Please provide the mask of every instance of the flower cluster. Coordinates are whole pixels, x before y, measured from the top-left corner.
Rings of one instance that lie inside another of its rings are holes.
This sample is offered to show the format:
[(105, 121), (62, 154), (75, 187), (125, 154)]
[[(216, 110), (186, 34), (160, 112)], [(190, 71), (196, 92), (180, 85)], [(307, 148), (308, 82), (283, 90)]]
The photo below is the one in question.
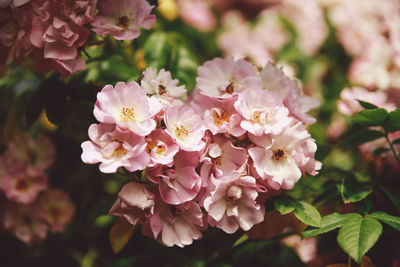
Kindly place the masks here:
[(74, 211), (74, 207), (67, 194), (60, 190), (52, 190), (48, 189), (48, 178), (45, 171), (53, 163), (55, 152), (54, 147), (50, 140), (44, 136), (40, 136), (36, 139), (32, 139), (23, 134), (21, 134), (8, 144), (7, 150), (0, 157), (0, 175), (1, 179), (0, 184), (5, 196), (7, 199), (2, 216), (3, 225), (5, 229), (13, 234), (24, 243), (31, 244), (45, 238), (48, 230), (54, 233), (63, 231), (66, 225), (72, 218)]
[(111, 1), (103, 0), (99, 5), (99, 13), (95, 16), (98, 0), (83, 0), (79, 1), (69, 0), (31, 0), (15, 1), (2, 1), (0, 8), (0, 65), (9, 64), (15, 60), (21, 61), (28, 55), (35, 63), (36, 69), (44, 73), (53, 70), (57, 70), (65, 77), (77, 71), (85, 69), (86, 65), (81, 52), (90, 35), (87, 25), (92, 24), (92, 29), (97, 35), (112, 34), (117, 40), (130, 40), (139, 36), (141, 27), (148, 29), (155, 23), (155, 16), (150, 14), (152, 7), (146, 0), (138, 0), (120, 1), (121, 5)]
[(119, 81), (115, 86), (107, 85), (98, 94), (93, 114), (100, 123), (91, 125), (89, 129), (90, 141), (82, 142), (82, 160), (89, 164), (100, 163), (99, 167), (102, 172), (114, 173), (121, 167), (132, 173), (130, 182), (123, 186), (110, 213), (125, 218), (132, 224), (141, 224), (143, 233), (168, 246), (177, 245), (183, 247), (202, 237), (201, 231), (208, 226), (217, 227), (228, 233), (233, 233), (240, 228), (245, 231), (264, 220), (264, 202), (272, 192), (291, 189), (304, 174), (316, 175), (322, 164), (314, 159), (317, 146), (304, 126), (315, 121), (307, 112), (310, 108), (318, 106), (318, 101), (302, 94), (298, 84), (284, 75), (283, 71), (268, 63), (260, 73), (256, 67), (244, 60), (237, 60), (216, 58), (199, 66), (196, 89), (184, 102), (181, 98), (187, 91), (163, 69), (158, 72), (150, 68), (145, 71), (140, 85), (135, 82), (127, 84)]

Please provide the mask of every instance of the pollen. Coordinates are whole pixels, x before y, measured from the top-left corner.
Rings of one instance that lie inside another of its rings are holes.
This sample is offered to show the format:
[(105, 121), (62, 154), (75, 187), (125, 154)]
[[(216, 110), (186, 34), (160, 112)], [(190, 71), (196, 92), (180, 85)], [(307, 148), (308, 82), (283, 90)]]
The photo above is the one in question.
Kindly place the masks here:
[(133, 108), (129, 108), (123, 107), (121, 110), (120, 117), (120, 121), (125, 122), (129, 122), (134, 121), (135, 116), (134, 115), (134, 110)]
[(157, 154), (161, 154), (165, 152), (166, 150), (165, 146), (159, 145), (158, 144), (156, 151)]
[(182, 138), (187, 137), (189, 133), (188, 130), (181, 125), (182, 126), (176, 126), (175, 129), (175, 135), (180, 138)]
[(231, 94), (235, 91), (235, 87), (233, 83), (232, 82), (230, 83), (229, 84), (225, 89), (226, 93)]
[(159, 95), (163, 95), (167, 93), (168, 92), (165, 86), (161, 84), (159, 84), (158, 87), (158, 93)]
[(266, 120), (268, 120), (269, 117), (267, 112), (257, 111), (253, 113), (253, 117), (252, 120), (257, 123), (262, 124), (264, 124)]
[(278, 150), (274, 150), (273, 153), (272, 159), (276, 161), (278, 161), (282, 159), (286, 158), (286, 154), (284, 150), (282, 149), (276, 149)]
[(129, 20), (128, 16), (124, 15), (122, 16), (120, 16), (118, 17), (117, 26), (121, 27), (126, 29), (128, 26), (130, 18)]
[(114, 151), (112, 155), (112, 157), (121, 157), (125, 155), (125, 153), (126, 155), (128, 151), (122, 146), (121, 146), (116, 149)]
[(230, 116), (228, 112), (227, 111), (223, 111), (220, 113), (219, 113), (215, 111), (213, 113), (214, 124), (217, 126), (220, 126), (226, 122), (229, 122)]

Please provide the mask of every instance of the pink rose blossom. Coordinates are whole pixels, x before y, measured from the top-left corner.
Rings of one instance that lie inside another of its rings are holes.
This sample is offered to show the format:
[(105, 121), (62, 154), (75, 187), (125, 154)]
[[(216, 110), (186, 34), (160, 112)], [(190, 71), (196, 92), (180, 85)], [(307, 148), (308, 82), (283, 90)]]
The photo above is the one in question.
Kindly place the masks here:
[(169, 204), (177, 205), (194, 199), (200, 190), (202, 181), (199, 175), (197, 174), (195, 169), (198, 165), (198, 157), (196, 152), (189, 152), (181, 151), (176, 155), (173, 168), (169, 168), (165, 166), (159, 165), (148, 170), (147, 172), (147, 176), (152, 182), (157, 183), (162, 200)]
[(45, 190), (47, 187), (47, 182), (48, 178), (44, 174), (40, 174), (34, 177), (28, 175), (24, 170), (23, 166), (19, 165), (21, 166), (16, 166), (16, 168), (12, 170), (8, 169), (3, 175), (1, 185), (8, 199), (19, 203), (28, 204), (34, 202), (39, 192)]
[(299, 257), (304, 263), (308, 263), (317, 258), (318, 257), (317, 250), (317, 242), (316, 238), (312, 238), (302, 239), (301, 236), (297, 235), (292, 235), (282, 239), (281, 242), (290, 247), (294, 249), (297, 253)]
[(249, 135), (250, 139), (260, 147), (255, 147), (249, 148), (248, 152), (253, 161), (258, 174), (265, 179), (270, 179), (279, 184), (281, 188), (288, 190), (293, 188), (295, 183), (306, 173), (316, 175), (321, 166), (320, 162), (315, 160), (314, 157), (317, 147), (314, 141), (306, 130), (300, 121), (295, 125), (287, 128), (278, 135), (270, 135), (259, 136)]
[(264, 206), (257, 203), (256, 199), (258, 195), (255, 178), (250, 176), (242, 176), (238, 173), (233, 173), (229, 176), (223, 178), (225, 179), (214, 179), (213, 182), (216, 187), (204, 201), (204, 207), (208, 213), (208, 221), (211, 226), (215, 226), (221, 229), (227, 233), (233, 233), (238, 230), (239, 226), (242, 230), (246, 231), (250, 230), (252, 226), (263, 221), (264, 219)]
[(123, 186), (118, 194), (118, 198), (112, 207), (109, 213), (116, 216), (120, 216), (124, 218), (133, 225), (136, 225), (140, 220), (145, 218), (154, 212), (155, 199), (156, 196), (146, 188), (145, 184), (141, 184), (133, 182), (129, 182)]
[(153, 68), (149, 67), (143, 73), (143, 78), (141, 81), (141, 87), (145, 90), (148, 95), (157, 100), (165, 107), (175, 104), (179, 104), (182, 102), (178, 99), (186, 94), (186, 90), (184, 86), (178, 86), (179, 81), (171, 78), (171, 73), (162, 69), (158, 72)]
[(154, 213), (150, 218), (147, 234), (166, 246), (171, 247), (175, 245), (181, 247), (192, 244), (193, 240), (199, 239), (202, 237), (201, 230), (205, 227), (204, 216), (199, 206), (196, 202), (189, 202), (176, 206), (168, 205), (159, 200), (156, 204)]
[(202, 139), (204, 136), (205, 131), (205, 127), (203, 122), (200, 116), (195, 113), (194, 110), (189, 107), (183, 106), (172, 106), (167, 108), (164, 115), (164, 121), (167, 127), (166, 131), (183, 150), (188, 151), (199, 151), (204, 147), (205, 143)]
[(37, 207), (33, 204), (25, 205), (9, 202), (7, 205), (4, 213), (3, 222), (5, 230), (6, 230), (14, 235), (20, 240), (25, 243), (29, 245), (42, 240), (46, 237), (48, 228), (47, 224), (39, 217), (37, 212)]
[(146, 143), (144, 137), (137, 135), (130, 131), (120, 129), (111, 124), (92, 124), (89, 128), (89, 136), (91, 140), (83, 142), (81, 146), (83, 151), (81, 157), (83, 162), (90, 164), (102, 163), (99, 166), (100, 171), (107, 173), (115, 173), (119, 167), (123, 167), (132, 172), (145, 169), (150, 160), (150, 157), (146, 151)]
[(160, 129), (155, 129), (150, 135), (146, 137), (147, 146), (146, 149), (150, 157), (150, 162), (147, 166), (152, 167), (157, 164), (168, 165), (172, 165), (174, 157), (179, 150), (179, 146), (175, 143), (171, 136), (167, 134), (164, 130)]
[(96, 16), (94, 21), (92, 24), (92, 30), (99, 35), (104, 35), (109, 34), (113, 35), (116, 40), (131, 40), (137, 38), (140, 34), (140, 28), (150, 29), (156, 20), (156, 16), (150, 14), (154, 6), (152, 6), (145, 0), (122, 0), (117, 4), (112, 0), (101, 0), (99, 6), (99, 12)]
[(179, 13), (183, 21), (201, 31), (209, 31), (213, 29), (216, 25), (216, 20), (215, 16), (212, 11), (210, 5), (207, 1), (201, 0), (178, 0), (179, 9)]
[(53, 233), (58, 233), (64, 231), (67, 224), (71, 221), (74, 214), (75, 209), (73, 204), (66, 193), (57, 189), (49, 190), (40, 195), (38, 202), (38, 211), (39, 215), (49, 226), (49, 230)]
[(92, 22), (94, 19), (94, 17), (97, 5), (98, 0), (69, 0), (65, 1), (65, 0), (60, 3), (61, 9), (61, 13), (66, 17), (67, 17), (72, 20), (75, 24), (80, 25), (86, 24)]
[(283, 104), (279, 96), (270, 91), (258, 89), (249, 89), (239, 94), (238, 101), (236, 101), (234, 105), (237, 111), (242, 115), (243, 119), (240, 124), (242, 128), (255, 135), (259, 135), (271, 133), (278, 134), (287, 126), (292, 122), (292, 118), (288, 116), (289, 112), (287, 108), (283, 106)]
[(244, 60), (235, 61), (229, 58), (224, 59), (216, 58), (206, 62), (198, 68), (198, 76), (196, 79), (197, 85), (196, 85), (200, 93), (207, 96), (221, 98), (229, 98), (248, 88), (259, 88), (261, 84), (260, 78), (258, 75), (257, 69), (251, 64)]
[(139, 135), (144, 136), (149, 134), (156, 126), (156, 122), (153, 117), (161, 110), (161, 106), (159, 102), (153, 99), (147, 97), (145, 91), (135, 82), (127, 84), (123, 82), (118, 82), (114, 88), (112, 85), (106, 85), (101, 92), (97, 94), (97, 101), (94, 110), (94, 115), (98, 121), (105, 123), (115, 123), (122, 129), (128, 129)]

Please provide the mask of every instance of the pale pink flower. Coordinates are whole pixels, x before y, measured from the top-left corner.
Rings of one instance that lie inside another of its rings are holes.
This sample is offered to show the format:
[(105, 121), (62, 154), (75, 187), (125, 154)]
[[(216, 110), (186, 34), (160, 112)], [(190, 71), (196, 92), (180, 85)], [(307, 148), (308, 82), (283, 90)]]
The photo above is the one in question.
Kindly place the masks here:
[(62, 14), (70, 19), (75, 23), (79, 25), (81, 25), (89, 23), (93, 21), (97, 5), (98, 0), (77, 0), (79, 1), (71, 0), (66, 0), (62, 1), (61, 1), (60, 5)]
[(198, 68), (198, 76), (196, 79), (197, 85), (196, 85), (200, 93), (211, 97), (224, 98), (229, 98), (248, 88), (259, 88), (261, 84), (261, 81), (255, 66), (244, 60), (235, 61), (230, 58), (223, 59), (219, 58), (214, 59), (206, 62)]
[(257, 203), (256, 199), (258, 195), (256, 183), (256, 178), (249, 176), (242, 176), (238, 173), (233, 172), (232, 174), (221, 179), (212, 179), (216, 187), (204, 201), (204, 207), (208, 213), (208, 221), (211, 226), (215, 226), (221, 229), (227, 233), (233, 233), (238, 230), (239, 226), (242, 230), (246, 231), (250, 230), (254, 225), (263, 221), (265, 211), (264, 206)]
[(183, 150), (190, 151), (199, 151), (204, 147), (205, 143), (202, 139), (204, 137), (205, 129), (204, 123), (199, 115), (194, 112), (194, 110), (189, 107), (175, 105), (177, 106), (172, 106), (166, 109), (164, 116), (164, 121), (167, 127), (166, 131)]
[(52, 142), (48, 138), (43, 135), (41, 135), (35, 139), (30, 138), (25, 134), (17, 134), (12, 141), (8, 143), (7, 149), (5, 153), (4, 162), (5, 166), (9, 168), (16, 164), (23, 165), (27, 174), (33, 176), (40, 175), (53, 163), (55, 156), (55, 148)]
[(155, 129), (151, 134), (146, 137), (147, 146), (146, 148), (147, 152), (150, 156), (150, 162), (147, 166), (152, 167), (157, 164), (168, 165), (172, 165), (174, 157), (179, 150), (179, 146), (175, 143), (171, 136), (162, 129)]
[(135, 82), (127, 84), (123, 82), (118, 82), (114, 88), (112, 85), (106, 85), (97, 95), (97, 101), (94, 110), (94, 115), (98, 121), (105, 123), (114, 123), (123, 129), (128, 129), (139, 135), (144, 136), (149, 134), (156, 126), (156, 122), (153, 117), (161, 110), (161, 106), (159, 102), (146, 96), (146, 92)]
[(146, 234), (152, 237), (164, 245), (170, 247), (176, 245), (180, 247), (192, 244), (193, 240), (199, 239), (202, 237), (201, 230), (205, 227), (204, 216), (198, 204), (192, 201), (180, 205), (174, 206), (168, 205), (160, 200), (156, 202), (154, 214), (149, 219), (149, 225), (142, 228), (144, 229)]
[(226, 99), (219, 99), (210, 97), (200, 94), (198, 90), (194, 90), (196, 91), (191, 94), (193, 95), (190, 104), (198, 114), (202, 115), (204, 120), (205, 126), (211, 131), (213, 135), (220, 133), (228, 133), (234, 136), (241, 136), (246, 132), (240, 127), (240, 123), (242, 119), (240, 114), (236, 110), (234, 107), (234, 104), (237, 99), (235, 97)]
[(337, 104), (339, 112), (348, 115), (353, 115), (357, 113), (363, 109), (361, 105), (359, 104), (358, 100), (359, 100), (373, 104), (381, 108), (385, 108), (391, 111), (397, 108), (393, 104), (387, 103), (388, 99), (386, 94), (382, 91), (377, 91), (373, 92), (361, 87), (352, 87), (350, 88), (345, 88), (341, 91), (340, 98)]
[(122, 130), (112, 124), (92, 124), (89, 128), (89, 136), (91, 140), (83, 142), (81, 146), (83, 151), (81, 157), (83, 162), (90, 164), (102, 163), (99, 166), (100, 171), (107, 173), (115, 173), (119, 167), (123, 167), (129, 171), (132, 172), (145, 169), (151, 158), (146, 151), (147, 142), (146, 144), (144, 137), (137, 135), (130, 131), (126, 130)]
[(178, 0), (179, 10), (179, 14), (183, 21), (201, 31), (209, 31), (213, 29), (216, 25), (216, 19), (211, 9), (211, 6), (209, 2), (202, 0)]
[(150, 14), (154, 6), (152, 6), (145, 0), (125, 0), (119, 1), (117, 5), (114, 0), (101, 0), (99, 6), (99, 13), (97, 14), (93, 23), (91, 23), (93, 31), (100, 35), (112, 34), (116, 40), (131, 40), (137, 38), (140, 34), (140, 28), (150, 29), (156, 20), (155, 15)]
[(253, 161), (258, 174), (265, 179), (270, 179), (279, 184), (281, 188), (288, 190), (293, 188), (295, 183), (306, 173), (312, 175), (316, 175), (321, 167), (321, 163), (314, 158), (317, 147), (314, 141), (301, 122), (286, 128), (279, 135), (269, 135), (259, 136), (249, 135), (250, 138), (258, 147), (249, 148), (248, 152)]
[(157, 70), (150, 67), (143, 72), (143, 78), (141, 81), (141, 87), (145, 90), (148, 95), (157, 100), (165, 107), (169, 106), (174, 104), (181, 103), (179, 98), (186, 94), (186, 90), (184, 86), (178, 86), (179, 81), (176, 79), (172, 79), (170, 72), (163, 69), (161, 69), (157, 74)]
[(158, 165), (152, 168), (147, 171), (147, 176), (152, 182), (157, 183), (162, 200), (167, 203), (175, 205), (183, 203), (194, 199), (200, 190), (202, 180), (196, 172), (195, 168), (198, 166), (198, 156), (196, 152), (189, 152), (181, 151), (175, 156), (174, 165), (171, 169), (166, 166)]
[(263, 89), (269, 90), (279, 95), (283, 102), (285, 106), (289, 109), (290, 115), (291, 115), (307, 124), (314, 123), (316, 120), (306, 112), (319, 106), (320, 104), (318, 100), (314, 98), (307, 96), (302, 93), (300, 88), (297, 83), (293, 80), (286, 76), (282, 70), (276, 67), (272, 63), (268, 63), (263, 69), (261, 73), (262, 85)]
[(38, 200), (38, 213), (41, 218), (48, 224), (49, 230), (53, 233), (58, 233), (64, 231), (65, 227), (72, 220), (74, 213), (75, 208), (69, 197), (66, 193), (61, 190), (57, 189), (48, 190), (41, 194)]
[(6, 207), (3, 217), (3, 222), (5, 230), (9, 232), (26, 244), (31, 245), (42, 240), (46, 237), (48, 228), (47, 224), (39, 217), (37, 211), (37, 207), (33, 204), (25, 205), (9, 202)]
[(139, 220), (143, 219), (154, 212), (155, 199), (156, 197), (153, 193), (146, 188), (145, 184), (141, 184), (134, 182), (129, 182), (123, 186), (118, 194), (118, 198), (112, 207), (109, 213), (116, 216), (120, 216), (124, 218), (133, 225), (136, 225), (139, 221)]
[(317, 242), (316, 238), (312, 238), (302, 239), (301, 236), (297, 235), (291, 235), (287, 237), (286, 237), (281, 240), (282, 243), (294, 249), (297, 253), (299, 257), (304, 263), (308, 263), (315, 259), (318, 256), (317, 251)]
[(289, 111), (283, 104), (279, 96), (272, 92), (267, 90), (257, 89), (248, 89), (240, 94), (234, 105), (237, 111), (242, 115), (243, 119), (240, 124), (242, 128), (255, 135), (270, 134), (268, 133), (278, 134), (294, 120), (289, 115)]
[(32, 203), (36, 198), (39, 192), (45, 190), (47, 187), (47, 183), (48, 177), (44, 174), (40, 174), (36, 176), (29, 176), (24, 170), (23, 166), (20, 165), (12, 170), (8, 169), (3, 175), (1, 185), (7, 198), (11, 200), (16, 202), (25, 204)]

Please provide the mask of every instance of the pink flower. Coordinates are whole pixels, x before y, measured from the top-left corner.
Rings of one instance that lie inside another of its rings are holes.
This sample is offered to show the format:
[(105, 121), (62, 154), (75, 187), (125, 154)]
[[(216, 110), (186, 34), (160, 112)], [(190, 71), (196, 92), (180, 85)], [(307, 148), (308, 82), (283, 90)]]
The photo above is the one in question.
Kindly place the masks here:
[(143, 73), (143, 78), (141, 81), (141, 87), (145, 90), (148, 95), (157, 100), (165, 107), (182, 102), (178, 99), (186, 94), (186, 90), (184, 86), (178, 86), (179, 81), (171, 78), (171, 73), (162, 69), (158, 72), (153, 68), (149, 67)]
[(233, 233), (240, 227), (242, 230), (247, 231), (251, 229), (253, 225), (260, 223), (264, 220), (264, 206), (257, 203), (256, 199), (258, 195), (255, 178), (250, 176), (242, 176), (238, 173), (233, 172), (231, 175), (224, 177), (224, 179), (214, 179), (213, 182), (216, 187), (204, 201), (204, 207), (208, 213), (208, 221), (211, 226), (215, 226), (221, 229), (227, 233)]
[(146, 137), (147, 146), (146, 149), (150, 157), (150, 162), (147, 166), (152, 167), (157, 164), (168, 165), (172, 165), (174, 157), (179, 150), (179, 146), (175, 143), (171, 136), (167, 134), (164, 130), (160, 129), (155, 129), (150, 135)]
[(288, 109), (283, 106), (282, 101), (279, 96), (267, 90), (255, 89), (249, 89), (239, 94), (238, 101), (236, 101), (234, 105), (236, 109), (243, 117), (243, 119), (240, 124), (242, 128), (255, 135), (259, 135), (271, 133), (278, 134), (287, 126), (292, 122), (292, 118), (288, 116), (289, 112)]
[(317, 242), (316, 238), (311, 238), (303, 239), (298, 235), (292, 235), (282, 239), (281, 242), (288, 246), (293, 248), (297, 253), (300, 258), (304, 263), (308, 263), (317, 258), (318, 254), (317, 253)]
[(150, 29), (155, 22), (156, 18), (155, 15), (150, 14), (153, 7), (146, 0), (122, 0), (117, 4), (112, 0), (102, 0), (99, 5), (99, 12), (91, 25), (94, 27), (91, 29), (99, 35), (112, 34), (116, 40), (131, 40), (137, 38), (140, 34), (140, 28)]
[(194, 199), (200, 190), (202, 180), (196, 172), (195, 168), (198, 166), (198, 157), (196, 152), (189, 152), (181, 151), (176, 155), (173, 168), (169, 168), (165, 166), (159, 165), (148, 170), (147, 176), (152, 182), (157, 183), (162, 200), (169, 204), (177, 205)]
[(39, 217), (37, 212), (37, 208), (34, 204), (25, 205), (9, 202), (6, 207), (3, 218), (4, 228), (9, 232), (16, 236), (20, 240), (25, 243), (29, 245), (42, 240), (46, 237), (48, 228), (47, 224)]
[(282, 70), (276, 67), (272, 63), (268, 63), (263, 69), (261, 73), (262, 85), (263, 88), (273, 92), (280, 96), (285, 106), (289, 109), (290, 115), (291, 115), (307, 124), (313, 123), (317, 120), (306, 113), (310, 110), (319, 106), (320, 104), (318, 100), (308, 96), (303, 95), (299, 87), (296, 82), (285, 75)]
[(67, 224), (71, 221), (74, 214), (74, 206), (66, 193), (57, 189), (45, 191), (39, 198), (38, 201), (38, 211), (39, 215), (49, 226), (50, 231), (54, 233), (63, 232)]
[(15, 166), (16, 168), (11, 170), (7, 170), (3, 175), (1, 184), (7, 198), (13, 201), (25, 204), (32, 203), (36, 198), (39, 192), (45, 190), (47, 187), (47, 178), (44, 174), (40, 174), (34, 177), (28, 175), (24, 170), (23, 166), (19, 165), (20, 166)]
[(3, 8), (7, 6), (8, 5), (9, 5), (14, 8), (17, 7), (21, 6), (29, 2), (31, 0), (1, 0), (0, 3), (0, 8)]
[(145, 169), (150, 160), (150, 156), (146, 153), (146, 143), (144, 137), (137, 135), (130, 131), (120, 129), (111, 124), (92, 124), (89, 128), (89, 136), (91, 140), (83, 142), (81, 146), (83, 151), (81, 157), (83, 162), (90, 164), (102, 163), (99, 166), (100, 171), (107, 173), (115, 173), (119, 167), (123, 167), (132, 172)]
[(189, 202), (176, 206), (168, 205), (159, 200), (156, 204), (154, 214), (150, 217), (148, 229), (146, 234), (153, 237), (155, 239), (166, 246), (171, 247), (175, 245), (181, 247), (192, 244), (193, 240), (199, 239), (202, 237), (201, 230), (205, 227), (204, 216), (199, 206), (196, 202)]
[(158, 101), (148, 98), (144, 90), (135, 82), (127, 84), (123, 82), (118, 82), (114, 89), (112, 85), (106, 85), (101, 92), (97, 94), (97, 101), (94, 110), (94, 115), (98, 121), (105, 123), (114, 123), (123, 129), (128, 129), (139, 135), (144, 136), (149, 134), (156, 126), (156, 122), (153, 117), (161, 110), (161, 106)]
[(145, 184), (141, 184), (133, 182), (129, 182), (123, 186), (118, 194), (118, 198), (112, 207), (109, 213), (116, 216), (120, 216), (124, 218), (133, 225), (135, 225), (142, 219), (148, 216), (154, 212), (155, 199), (156, 196), (146, 188)]
[(201, 31), (209, 31), (213, 29), (216, 25), (216, 19), (211, 9), (210, 3), (207, 3), (207, 1), (201, 0), (178, 0), (179, 8), (179, 13), (183, 21)]
[(86, 24), (92, 22), (94, 19), (94, 17), (97, 5), (98, 0), (77, 0), (79, 1), (71, 0), (65, 0), (67, 1), (62, 1), (60, 4), (62, 14), (72, 20), (75, 24), (80, 25)]
[(321, 167), (321, 163), (315, 160), (314, 155), (316, 151), (317, 147), (314, 141), (301, 122), (298, 122), (296, 125), (285, 128), (279, 135), (267, 135), (259, 136), (249, 135), (250, 139), (260, 147), (255, 147), (249, 148), (248, 152), (253, 161), (258, 174), (264, 179), (271, 180), (279, 185), (284, 189), (292, 189), (297, 181), (301, 178), (302, 174), (308, 173), (315, 176)]
[(240, 126), (240, 123), (242, 119), (240, 114), (235, 110), (234, 105), (236, 98), (222, 99), (218, 99), (202, 95), (197, 90), (193, 93), (194, 95), (192, 100), (190, 103), (195, 110), (198, 114), (204, 114), (204, 122), (206, 127), (211, 131), (213, 135), (220, 133), (228, 133), (234, 136), (240, 136), (246, 133)]
[(205, 143), (202, 139), (204, 136), (205, 131), (205, 127), (203, 122), (200, 116), (195, 113), (193, 109), (185, 106), (172, 106), (167, 108), (164, 115), (164, 121), (167, 127), (166, 131), (183, 150), (188, 151), (200, 151), (204, 147)]
[(247, 61), (243, 60), (233, 61), (235, 60), (228, 58), (224, 59), (216, 58), (206, 62), (198, 68), (198, 76), (196, 79), (198, 89), (201, 94), (212, 97), (225, 98), (229, 98), (246, 89), (251, 88), (259, 88), (261, 83), (260, 78), (255, 67)]

